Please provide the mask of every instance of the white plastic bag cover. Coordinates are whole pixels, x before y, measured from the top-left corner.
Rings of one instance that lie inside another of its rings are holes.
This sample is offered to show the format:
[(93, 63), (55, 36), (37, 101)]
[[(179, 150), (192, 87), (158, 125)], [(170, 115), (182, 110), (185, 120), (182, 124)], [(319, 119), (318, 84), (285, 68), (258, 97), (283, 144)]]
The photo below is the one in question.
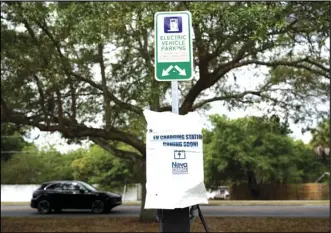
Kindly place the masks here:
[(146, 175), (147, 180), (146, 187), (147, 191), (146, 196), (145, 209), (168, 209), (183, 208), (198, 204), (208, 204), (208, 196), (205, 188), (204, 181), (203, 154), (202, 125), (201, 119), (198, 113), (192, 112), (185, 115), (178, 115), (171, 112), (155, 112), (145, 109), (144, 113), (147, 123), (146, 148)]

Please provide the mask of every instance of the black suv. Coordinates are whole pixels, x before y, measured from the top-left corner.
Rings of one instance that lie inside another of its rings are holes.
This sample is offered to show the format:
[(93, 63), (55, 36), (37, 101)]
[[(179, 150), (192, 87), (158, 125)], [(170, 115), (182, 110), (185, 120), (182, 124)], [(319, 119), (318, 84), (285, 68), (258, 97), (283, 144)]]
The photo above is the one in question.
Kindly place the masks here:
[(114, 193), (109, 192), (99, 191), (94, 187), (84, 182), (80, 181), (50, 181), (42, 184), (37, 190), (33, 192), (33, 198), (32, 196), (30, 207), (38, 209), (39, 213), (45, 214), (50, 213), (53, 209), (55, 212), (59, 212), (63, 209), (91, 209), (93, 213), (99, 214), (109, 212), (113, 208), (119, 205), (121, 205), (122, 201), (121, 195)]

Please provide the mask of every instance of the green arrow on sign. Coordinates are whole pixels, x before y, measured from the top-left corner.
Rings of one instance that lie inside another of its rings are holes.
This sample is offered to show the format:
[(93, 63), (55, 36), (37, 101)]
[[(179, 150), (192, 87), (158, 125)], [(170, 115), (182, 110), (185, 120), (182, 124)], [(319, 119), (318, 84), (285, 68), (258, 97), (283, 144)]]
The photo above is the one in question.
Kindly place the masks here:
[(168, 76), (170, 71), (170, 69), (171, 71), (173, 67), (171, 64), (166, 70), (162, 70), (162, 76)]
[(176, 12), (157, 12), (155, 15), (155, 78), (159, 81), (190, 81), (193, 77), (193, 55), (192, 46), (191, 29), (192, 25), (191, 20), (191, 13), (187, 11), (180, 11)]
[(186, 76), (186, 74), (185, 69), (181, 69), (176, 65), (175, 64), (175, 68), (179, 73), (179, 75)]

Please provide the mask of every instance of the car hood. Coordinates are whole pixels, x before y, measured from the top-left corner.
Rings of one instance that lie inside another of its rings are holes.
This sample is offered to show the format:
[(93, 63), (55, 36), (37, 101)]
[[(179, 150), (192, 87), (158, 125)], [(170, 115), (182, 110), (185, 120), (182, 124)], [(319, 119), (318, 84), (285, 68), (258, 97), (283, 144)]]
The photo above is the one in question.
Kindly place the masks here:
[(116, 193), (103, 191), (98, 191), (98, 193), (106, 194), (107, 195), (113, 197), (121, 197), (121, 195)]
[(107, 194), (113, 196), (117, 197), (121, 197), (121, 195), (116, 193), (111, 192), (107, 192)]

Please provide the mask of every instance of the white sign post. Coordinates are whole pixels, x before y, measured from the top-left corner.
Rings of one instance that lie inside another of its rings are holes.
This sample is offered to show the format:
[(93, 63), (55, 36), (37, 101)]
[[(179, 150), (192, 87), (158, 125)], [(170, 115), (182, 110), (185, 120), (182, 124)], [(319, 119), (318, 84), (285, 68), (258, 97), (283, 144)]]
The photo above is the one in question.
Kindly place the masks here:
[[(145, 208), (149, 209), (151, 208), (158, 209), (157, 216), (160, 222), (160, 232), (190, 232), (190, 217), (189, 208), (194, 205), (199, 209), (198, 203), (208, 203), (207, 195), (204, 184), (203, 177), (203, 168), (202, 137), (197, 118), (192, 121), (188, 121), (192, 115), (186, 116), (164, 115), (164, 113), (145, 112), (144, 113), (147, 121), (148, 129), (146, 142), (147, 146), (147, 179), (146, 188), (147, 190)], [(194, 74), (193, 63), (193, 55), (191, 31), (192, 26), (191, 13), (187, 11), (180, 11), (176, 12), (157, 12), (155, 15), (155, 78), (159, 81), (171, 81), (172, 95), (172, 112), (179, 115), (178, 92), (178, 81), (188, 81), (192, 79)], [(177, 142), (174, 142), (174, 136)], [(173, 122), (172, 126), (169, 122)]]
[(190, 11), (179, 11), (177, 12), (157, 12), (155, 15), (155, 78), (159, 81), (171, 81), (172, 95), (172, 112), (179, 114), (178, 97), (178, 81), (190, 81), (193, 77), (193, 51), (191, 31), (192, 26), (191, 15)]

